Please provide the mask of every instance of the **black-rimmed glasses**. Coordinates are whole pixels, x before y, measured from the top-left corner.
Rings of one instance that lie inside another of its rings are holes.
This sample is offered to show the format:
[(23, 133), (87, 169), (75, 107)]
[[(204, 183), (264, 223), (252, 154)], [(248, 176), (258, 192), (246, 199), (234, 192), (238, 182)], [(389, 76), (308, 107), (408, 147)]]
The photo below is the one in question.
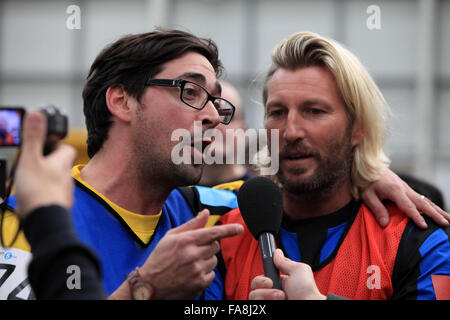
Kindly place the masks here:
[(210, 100), (212, 102), (219, 114), (222, 124), (229, 124), (233, 117), (236, 108), (227, 100), (219, 97), (215, 97), (209, 94), (207, 90), (201, 86), (193, 82), (182, 79), (149, 79), (146, 83), (147, 86), (159, 86), (176, 87), (180, 88), (180, 100), (187, 105), (195, 109), (202, 110)]

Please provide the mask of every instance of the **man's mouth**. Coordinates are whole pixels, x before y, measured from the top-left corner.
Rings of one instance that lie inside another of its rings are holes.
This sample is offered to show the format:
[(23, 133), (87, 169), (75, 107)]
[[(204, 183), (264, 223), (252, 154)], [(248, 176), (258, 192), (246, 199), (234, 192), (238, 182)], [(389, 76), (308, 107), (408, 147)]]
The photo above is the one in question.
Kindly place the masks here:
[(205, 149), (211, 144), (212, 140), (210, 139), (204, 139), (196, 141), (195, 141), (191, 143), (191, 147), (196, 150), (197, 150), (201, 153), (204, 153)]
[(205, 158), (205, 149), (212, 143), (211, 139), (206, 138), (202, 138), (204, 139), (193, 141), (190, 146), (191, 148), (191, 152), (192, 160), (194, 165), (199, 165), (204, 164)]
[(313, 154), (297, 153), (285, 153), (287, 154), (282, 154), (281, 158), (289, 160), (297, 160), (309, 158), (314, 157), (314, 155)]

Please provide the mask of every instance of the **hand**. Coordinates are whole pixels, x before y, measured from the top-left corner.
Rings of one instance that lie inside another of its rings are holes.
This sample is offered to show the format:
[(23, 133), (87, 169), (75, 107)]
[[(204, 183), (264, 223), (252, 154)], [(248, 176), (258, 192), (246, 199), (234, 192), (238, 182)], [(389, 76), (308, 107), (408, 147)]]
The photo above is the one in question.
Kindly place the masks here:
[(34, 111), (26, 114), (24, 119), (22, 148), (15, 177), (15, 181), (18, 205), (16, 212), (19, 218), (23, 218), (36, 208), (49, 205), (59, 205), (67, 209), (71, 207), (73, 200), (73, 184), (71, 174), (71, 169), (76, 153), (73, 147), (60, 143), (56, 145), (56, 149), (47, 156), (43, 156), (43, 150), (46, 137), (47, 127), (45, 116), (39, 111)]
[(384, 228), (389, 222), (389, 215), (387, 210), (381, 201), (385, 199), (390, 200), (412, 220), (421, 228), (427, 228), (427, 224), (419, 212), (422, 212), (433, 219), (436, 223), (444, 227), (449, 225), (450, 215), (444, 211), (428, 199), (422, 196), (416, 192), (393, 172), (386, 168), (381, 174), (379, 180), (375, 181), (364, 190), (361, 195), (362, 200), (374, 214), (379, 224)]
[(318, 289), (311, 269), (309, 265), (295, 262), (285, 257), (280, 249), (277, 249), (274, 254), (274, 263), (281, 273), (285, 273), (281, 277), (283, 290), (272, 289), (273, 283), (271, 279), (263, 276), (258, 276), (254, 278), (251, 285), (252, 289), (249, 295), (249, 300), (282, 300), (286, 299), (293, 300), (326, 300), (326, 296), (322, 295)]
[(178, 227), (171, 230), (163, 237), (140, 270), (142, 279), (152, 285), (155, 291), (155, 299), (191, 299), (198, 295), (211, 284), (215, 277), (214, 270), (217, 264), (216, 253), (220, 251), (219, 240), (222, 238), (233, 236), (243, 232), (243, 227), (239, 224), (230, 224), (219, 226), (213, 226), (208, 228), (204, 228), (208, 219), (209, 213), (205, 208), (197, 217)]

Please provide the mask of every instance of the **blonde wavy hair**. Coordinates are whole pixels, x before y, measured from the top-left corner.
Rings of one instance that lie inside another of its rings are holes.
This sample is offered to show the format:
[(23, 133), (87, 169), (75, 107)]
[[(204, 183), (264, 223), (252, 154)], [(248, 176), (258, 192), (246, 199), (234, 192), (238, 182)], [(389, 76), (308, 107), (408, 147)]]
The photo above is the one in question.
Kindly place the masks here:
[[(352, 196), (358, 200), (360, 191), (366, 187), (372, 182), (378, 179), (380, 172), (389, 165), (390, 161), (384, 152), (383, 147), (387, 134), (387, 116), (391, 114), (390, 109), (382, 94), (372, 78), (355, 55), (335, 41), (310, 32), (299, 32), (290, 36), (278, 44), (272, 52), (272, 64), (265, 78), (263, 90), (263, 102), (265, 107), (268, 96), (267, 84), (275, 72), (280, 68), (291, 70), (314, 66), (320, 66), (325, 68), (333, 74), (346, 107), (347, 115), (352, 125), (356, 122), (360, 125), (364, 133), (364, 137), (361, 143), (354, 148), (351, 178), (352, 186)], [(269, 153), (268, 148), (261, 152)]]

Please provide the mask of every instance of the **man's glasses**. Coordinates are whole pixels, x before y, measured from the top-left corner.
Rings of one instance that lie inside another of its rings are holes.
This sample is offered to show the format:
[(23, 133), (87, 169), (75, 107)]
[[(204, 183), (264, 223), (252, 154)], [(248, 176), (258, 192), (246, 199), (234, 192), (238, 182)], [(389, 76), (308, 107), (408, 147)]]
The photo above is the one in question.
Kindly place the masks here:
[(203, 109), (208, 102), (211, 101), (218, 112), (221, 120), (221, 123), (226, 125), (230, 123), (233, 117), (236, 108), (228, 101), (222, 98), (212, 96), (205, 88), (193, 82), (182, 79), (149, 79), (145, 85), (148, 86), (159, 86), (176, 87), (180, 88), (180, 100), (187, 105), (198, 110)]

